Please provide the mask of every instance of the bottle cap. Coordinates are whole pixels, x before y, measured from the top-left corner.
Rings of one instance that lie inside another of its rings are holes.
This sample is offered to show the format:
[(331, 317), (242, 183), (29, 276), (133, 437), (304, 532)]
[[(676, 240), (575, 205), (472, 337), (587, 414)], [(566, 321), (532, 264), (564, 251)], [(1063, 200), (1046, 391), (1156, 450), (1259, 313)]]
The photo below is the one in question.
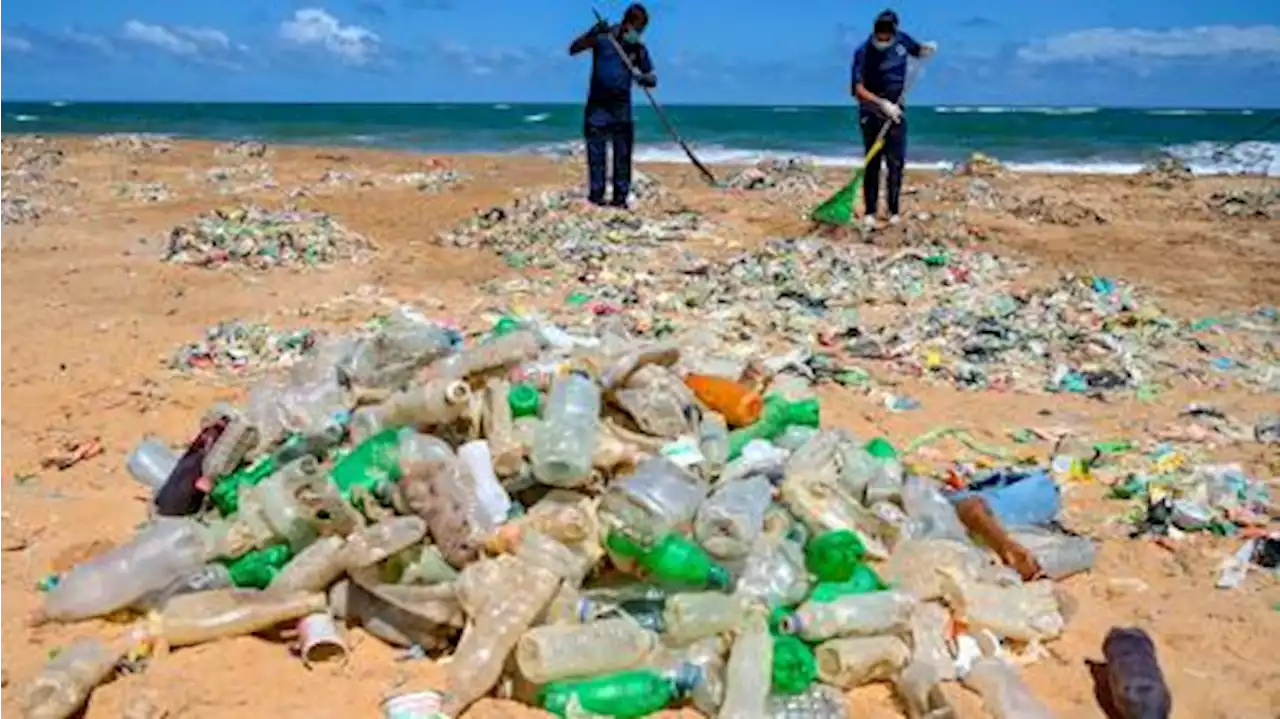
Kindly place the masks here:
[(671, 679), (678, 695), (683, 696), (688, 694), (699, 684), (704, 681), (703, 671), (701, 667), (691, 662), (679, 662)]
[(895, 448), (885, 439), (881, 437), (877, 437), (870, 440), (865, 446), (867, 453), (878, 459), (893, 459), (897, 458), (898, 454)]
[(772, 689), (775, 693), (792, 695), (804, 692), (816, 679), (817, 669), (814, 653), (806, 643), (794, 636), (785, 634), (773, 637)]
[(512, 386), (508, 393), (508, 402), (514, 418), (537, 415), (540, 403), (540, 395), (537, 389), (529, 383), (519, 383)]
[(516, 319), (509, 316), (504, 316), (496, 321), (491, 332), (495, 336), (501, 336), (509, 334), (519, 329), (520, 325)]
[(728, 571), (723, 567), (717, 564), (713, 564), (709, 569), (708, 574), (708, 584), (712, 589), (724, 590), (729, 588), (732, 584), (732, 579)]
[(831, 582), (845, 582), (851, 578), (860, 559), (865, 553), (865, 547), (857, 535), (850, 530), (837, 530), (824, 533), (813, 539), (805, 548), (805, 560), (806, 568), (821, 580)]

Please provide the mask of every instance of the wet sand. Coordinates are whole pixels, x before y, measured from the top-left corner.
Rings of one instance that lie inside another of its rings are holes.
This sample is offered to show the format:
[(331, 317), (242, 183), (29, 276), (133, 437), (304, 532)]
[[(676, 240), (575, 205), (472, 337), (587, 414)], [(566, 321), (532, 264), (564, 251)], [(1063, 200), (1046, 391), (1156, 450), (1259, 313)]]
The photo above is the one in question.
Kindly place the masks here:
[[(39, 579), (128, 536), (145, 517), (145, 495), (123, 467), (129, 448), (148, 432), (176, 444), (193, 434), (201, 411), (216, 400), (243, 401), (245, 384), (175, 376), (162, 366), (174, 347), (198, 338), (207, 326), (226, 318), (267, 319), (285, 311), (316, 307), (359, 288), (437, 308), (438, 316), (466, 317), (499, 304), (479, 291), (480, 282), (520, 275), (489, 252), (437, 247), (434, 234), (523, 192), (582, 182), (581, 163), (529, 157), (440, 156), (334, 148), (274, 147), (264, 160), (215, 157), (210, 143), (181, 142), (163, 155), (95, 148), (91, 139), (52, 139), (67, 159), (48, 176), (79, 181), (59, 192), (67, 212), (51, 212), (38, 222), (3, 227), (3, 387), (3, 708), (17, 712), (17, 688), (35, 673), (49, 651), (79, 635), (119, 632), (109, 621), (33, 627), (26, 620), (40, 604)], [(1280, 636), (1280, 583), (1258, 571), (1238, 590), (1213, 589), (1219, 562), (1240, 542), (1201, 534), (1169, 546), (1127, 538), (1119, 506), (1097, 482), (1068, 487), (1066, 525), (1104, 540), (1095, 571), (1063, 582), (1079, 608), (1047, 657), (1023, 669), (1024, 678), (1060, 718), (1100, 717), (1088, 662), (1101, 659), (1101, 637), (1113, 625), (1139, 625), (1152, 632), (1174, 697), (1175, 716), (1190, 719), (1280, 717), (1280, 665), (1271, 658)], [(1206, 178), (1168, 190), (1120, 177), (1017, 175), (990, 181), (1000, 191), (1089, 207), (1107, 221), (1073, 226), (1030, 221), (1001, 210), (966, 209), (967, 233), (992, 251), (1016, 254), (1048, 271), (1094, 272), (1131, 280), (1188, 317), (1280, 304), (1280, 221), (1221, 215), (1207, 201), (1215, 191), (1276, 185), (1276, 179)], [(281, 644), (248, 637), (178, 651), (153, 660), (145, 673), (120, 678), (96, 691), (85, 716), (116, 717), (129, 705), (146, 702), (174, 717), (373, 717), (384, 695), (443, 684), (442, 673), (428, 662), (396, 662), (396, 652), (355, 629), (349, 665), (308, 670)], [(965, 392), (903, 380), (903, 390), (924, 402), (919, 411), (898, 413), (836, 385), (824, 388), (824, 423), (903, 442), (935, 426), (957, 424), (1006, 445), (1009, 428), (1068, 423), (1093, 437), (1142, 436), (1171, 421), (1188, 402), (1202, 402), (1247, 421), (1280, 408), (1275, 395), (1206, 386), (1162, 395), (1150, 404), (1127, 395), (1107, 401), (1039, 393)], [(379, 245), (372, 261), (305, 272), (210, 272), (159, 261), (168, 230), (198, 213), (251, 200), (276, 208), (304, 184), (314, 189), (296, 204), (329, 212)], [(709, 189), (689, 167), (642, 165), (685, 203), (720, 223), (724, 251), (806, 231), (800, 208), (758, 193)], [(875, 242), (906, 245), (929, 225), (914, 214), (945, 210), (947, 193), (963, 195), (967, 180), (911, 174), (904, 227), (881, 233)], [(435, 195), (408, 186), (343, 184), (314, 190), (326, 170), (399, 173), (445, 167), (460, 169), (468, 179)], [(224, 195), (203, 177), (208, 168), (261, 162), (272, 166), (277, 187)], [(1214, 451), (1263, 478), (1280, 475), (1280, 449), (1245, 442)], [(65, 441), (100, 438), (105, 451), (64, 471), (39, 467), (41, 459)], [(850, 717), (901, 717), (887, 685), (853, 690)], [(121, 194), (120, 183), (165, 181), (175, 197), (151, 204)], [(342, 327), (364, 320), (375, 308), (352, 305), (299, 321)], [(485, 699), (465, 717), (541, 716), (512, 702)], [(977, 696), (952, 683), (946, 690), (963, 717), (986, 717)], [(838, 187), (844, 173), (831, 171), (827, 187)]]

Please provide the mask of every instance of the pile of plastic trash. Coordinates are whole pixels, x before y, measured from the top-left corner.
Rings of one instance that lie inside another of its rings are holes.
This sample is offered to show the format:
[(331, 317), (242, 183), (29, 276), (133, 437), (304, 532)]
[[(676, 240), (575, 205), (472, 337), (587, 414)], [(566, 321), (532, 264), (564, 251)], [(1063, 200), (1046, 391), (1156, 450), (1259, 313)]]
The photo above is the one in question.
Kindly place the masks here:
[[(356, 627), (414, 657), (447, 657), (445, 686), (406, 687), (382, 706), (388, 718), (408, 704), (454, 717), (485, 696), (497, 694), (539, 706), (558, 716), (638, 717), (688, 703), (710, 716), (844, 718), (843, 691), (872, 682), (892, 682), (909, 717), (953, 716), (938, 683), (959, 680), (981, 694), (996, 716), (1049, 716), (1005, 657), (1023, 655), (1060, 636), (1067, 622), (1056, 580), (1092, 567), (1094, 543), (1057, 530), (1061, 489), (1046, 471), (997, 470), (954, 488), (908, 473), (891, 443), (822, 427), (814, 386), (773, 356), (748, 366), (634, 338), (602, 316), (591, 334), (573, 333), (536, 318), (508, 316), (465, 349), (458, 333), (401, 310), (375, 331), (326, 341), (312, 357), (261, 379), (242, 409), (218, 405), (204, 415), (195, 438), (178, 453), (149, 437), (127, 459), (132, 476), (153, 489), (152, 519), (130, 542), (75, 566), (51, 584), (42, 611), (44, 621), (71, 622), (129, 611), (140, 618), (120, 642), (81, 639), (58, 654), (21, 694), (30, 716), (70, 717), (129, 654), (133, 669), (145, 671), (146, 646), (188, 647), (283, 626), (295, 626), (302, 662), (343, 661), (350, 650), (343, 628)], [(1116, 629), (1106, 640), (1114, 650), (1129, 642), (1156, 667), (1150, 639), (1140, 632)], [(1169, 702), (1157, 669), (1148, 702)]]
[(728, 188), (751, 191), (768, 190), (773, 194), (795, 199), (815, 192), (821, 189), (821, 178), (815, 165), (810, 161), (797, 157), (786, 158), (766, 158), (730, 177), (726, 182)]
[(295, 210), (271, 211), (255, 205), (235, 207), (198, 215), (192, 222), (174, 227), (169, 234), (165, 261), (211, 268), (239, 266), (262, 270), (284, 267), (312, 267), (344, 260), (359, 261), (375, 247), (371, 241), (345, 228), (327, 213)]
[(210, 168), (203, 173), (202, 181), (207, 184), (215, 185), (219, 194), (236, 194), (277, 187), (273, 166), (268, 163), (249, 163), (235, 166)]
[(139, 133), (108, 133), (96, 137), (93, 144), (95, 149), (117, 151), (142, 154), (155, 154), (166, 153), (173, 149), (173, 142), (168, 136), (155, 134)]
[(959, 175), (980, 178), (993, 178), (1003, 176), (1007, 171), (1003, 164), (996, 158), (980, 152), (973, 152), (968, 159), (956, 165), (953, 169), (954, 173)]
[(19, 225), (39, 221), (45, 214), (46, 209), (44, 203), (26, 196), (16, 195), (6, 191), (3, 198), (0, 202), (0, 215), (3, 225)]
[(1194, 181), (1194, 174), (1188, 165), (1181, 159), (1167, 153), (1162, 153), (1159, 157), (1143, 166), (1134, 178), (1136, 182), (1163, 189), (1172, 189), (1186, 185)]
[(459, 184), (465, 179), (465, 175), (454, 169), (447, 168), (428, 171), (414, 171), (391, 176), (391, 181), (396, 184), (411, 185), (421, 192), (429, 194), (435, 194), (451, 188)]
[(1070, 198), (1060, 200), (1043, 196), (1037, 196), (1018, 202), (1010, 208), (1010, 213), (1015, 217), (1034, 223), (1060, 225), (1072, 227), (1106, 224), (1108, 220), (1095, 209), (1080, 203)]
[(168, 185), (162, 181), (137, 183), (133, 182), (120, 183), (116, 187), (117, 196), (130, 199), (134, 201), (148, 203), (163, 202), (173, 198), (174, 194)]
[(265, 158), (268, 153), (268, 147), (266, 143), (259, 141), (238, 140), (217, 145), (214, 149), (214, 156), (237, 156), (251, 158)]
[(58, 179), (52, 176), (53, 172), (61, 166), (65, 159), (65, 153), (50, 141), (40, 136), (20, 136), (16, 138), (6, 137), (3, 141), (3, 151), (6, 159), (11, 159), (11, 165), (3, 172), (0, 211), (4, 225), (19, 225), (38, 221), (48, 214), (50, 205), (65, 198), (65, 194), (78, 188), (78, 182)]
[(1234, 217), (1246, 217), (1266, 219), (1280, 219), (1280, 184), (1272, 184), (1271, 186), (1254, 189), (1238, 189), (1215, 193), (1208, 200), (1209, 207), (1224, 215)]
[(311, 329), (277, 330), (264, 323), (252, 323), (239, 320), (230, 320), (215, 324), (206, 329), (201, 340), (189, 343), (177, 349), (168, 361), (169, 368), (184, 372), (199, 372), (218, 371), (238, 374), (255, 373), (282, 365), (289, 365), (312, 352), (316, 343), (316, 333)]

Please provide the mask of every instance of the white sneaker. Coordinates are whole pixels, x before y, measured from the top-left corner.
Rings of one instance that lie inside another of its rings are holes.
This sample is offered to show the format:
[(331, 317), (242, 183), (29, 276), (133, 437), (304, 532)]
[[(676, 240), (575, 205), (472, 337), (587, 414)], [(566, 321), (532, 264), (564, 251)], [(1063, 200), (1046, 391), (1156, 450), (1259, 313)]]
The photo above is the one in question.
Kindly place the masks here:
[(896, 226), (900, 224), (900, 217), (898, 214), (894, 214), (889, 218), (888, 223), (891, 226)]
[(865, 230), (872, 231), (876, 230), (877, 226), (876, 216), (872, 215), (866, 215), (863, 219), (862, 223)]

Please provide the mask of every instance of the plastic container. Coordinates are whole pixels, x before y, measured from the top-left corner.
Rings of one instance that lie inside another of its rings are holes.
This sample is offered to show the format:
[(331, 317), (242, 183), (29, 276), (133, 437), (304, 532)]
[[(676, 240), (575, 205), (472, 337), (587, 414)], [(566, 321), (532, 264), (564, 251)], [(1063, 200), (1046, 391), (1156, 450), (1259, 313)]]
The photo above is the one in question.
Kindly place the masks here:
[(756, 439), (772, 440), (792, 425), (819, 426), (820, 405), (817, 399), (805, 400), (792, 403), (777, 395), (771, 395), (765, 398), (764, 408), (759, 420), (752, 425), (735, 430), (730, 433), (730, 459), (738, 457), (749, 442)]
[(281, 568), (292, 558), (293, 552), (287, 544), (279, 544), (250, 552), (228, 563), (227, 567), (233, 586), (243, 588), (262, 589), (268, 586)]
[(950, 634), (952, 619), (949, 611), (938, 602), (923, 602), (917, 606), (910, 620), (910, 634), (912, 649), (912, 664), (926, 667), (937, 681), (949, 681), (956, 678), (955, 659), (948, 644), (947, 638)]
[(281, 594), (300, 592), (317, 592), (322, 591), (343, 575), (347, 569), (342, 552), (347, 540), (337, 536), (329, 536), (318, 539), (299, 553), (276, 573), (267, 589), (270, 593)]
[(837, 530), (818, 535), (810, 540), (805, 547), (805, 567), (821, 581), (841, 583), (851, 580), (865, 553), (865, 548), (862, 542), (854, 532), (846, 530)]
[(963, 683), (981, 695), (986, 708), (995, 719), (1053, 719), (1053, 715), (1025, 684), (1015, 669), (1002, 660), (990, 658), (976, 660), (970, 670), (962, 679)]
[(497, 479), (494, 468), (494, 461), (488, 441), (478, 440), (466, 443), (458, 447), (457, 454), (460, 464), (465, 470), (465, 476), (470, 478), (476, 502), (477, 517), (483, 531), (490, 532), (506, 520), (512, 509), (512, 502), (506, 491)]
[(848, 690), (876, 681), (893, 678), (910, 660), (910, 651), (905, 643), (896, 636), (864, 636), (832, 639), (821, 644), (815, 649), (818, 675), (824, 682)]
[(130, 542), (76, 565), (46, 595), (42, 613), (45, 618), (58, 621), (74, 621), (108, 614), (130, 606), (149, 593), (163, 588), (188, 572), (202, 568), (211, 557), (211, 538), (207, 529), (194, 521), (183, 519), (165, 519), (152, 524), (142, 531)]
[(653, 671), (640, 669), (608, 674), (583, 680), (550, 682), (539, 691), (538, 702), (545, 710), (565, 719), (575, 716), (584, 711), (593, 716), (610, 717), (614, 719), (638, 719), (661, 710), (693, 687), (697, 682), (696, 671), (669, 678)]
[(712, 411), (721, 414), (730, 427), (743, 427), (752, 424), (758, 420), (763, 410), (764, 403), (760, 395), (748, 387), (737, 382), (719, 377), (695, 374), (689, 374), (684, 377), (684, 382), (693, 392), (701, 403)]
[(170, 647), (190, 646), (224, 638), (252, 634), (307, 615), (325, 610), (327, 601), (323, 593), (272, 594), (253, 590), (221, 589), (212, 591), (182, 595), (174, 598), (158, 613), (149, 617), (148, 630), (150, 634), (165, 641)]
[(585, 374), (573, 373), (557, 379), (553, 387), (541, 422), (536, 429), (532, 454), (533, 472), (540, 482), (555, 487), (580, 487), (590, 478), (592, 466), (591, 461), (599, 439), (600, 427), (601, 395), (599, 386)]
[(633, 562), (642, 577), (649, 577), (662, 584), (685, 588), (706, 588), (727, 589), (731, 582), (731, 578), (727, 570), (718, 564), (699, 546), (677, 534), (667, 534), (649, 546), (642, 544), (617, 531), (609, 533), (606, 542), (607, 549), (616, 556)]
[(904, 631), (909, 625), (911, 615), (918, 601), (912, 595), (896, 591), (883, 591), (866, 594), (844, 596), (828, 602), (806, 602), (784, 620), (782, 627), (784, 631), (812, 642), (821, 641), (834, 637), (875, 635)]
[(47, 662), (39, 674), (21, 689), (21, 703), (24, 717), (28, 719), (66, 719), (77, 714), (95, 688), (113, 675), (117, 663), (129, 648), (126, 643), (120, 642), (110, 645), (95, 638), (80, 638), (65, 647), (53, 658)]
[(971, 496), (957, 500), (955, 504), (958, 517), (969, 531), (997, 554), (1006, 565), (1016, 570), (1023, 580), (1031, 580), (1038, 576), (1041, 570), (1035, 556), (1007, 533), (1005, 529), (990, 511), (984, 499), (979, 496)]
[(951, 498), (954, 502), (974, 494), (982, 497), (990, 511), (1003, 526), (1010, 528), (1023, 525), (1043, 525), (1055, 520), (1061, 512), (1061, 492), (1059, 486), (1047, 472), (1038, 471), (1031, 473), (1001, 472), (969, 485), (967, 489), (953, 494)]
[(665, 457), (653, 457), (639, 465), (632, 474), (616, 479), (609, 487), (602, 500), (601, 515), (609, 523), (642, 540), (656, 539), (670, 532), (688, 533), (691, 529), (693, 520), (709, 489), (709, 485), (706, 481), (683, 469)]
[(764, 514), (772, 499), (773, 488), (766, 477), (755, 475), (744, 479), (718, 485), (697, 511), (694, 526), (694, 535), (698, 542), (714, 557), (721, 560), (739, 559), (746, 556), (763, 529)]
[(804, 642), (792, 635), (773, 635), (773, 663), (771, 677), (771, 689), (774, 694), (800, 694), (807, 690), (817, 677), (817, 666), (813, 650)]
[(706, 412), (699, 423), (698, 435), (699, 449), (704, 458), (704, 466), (713, 474), (719, 474), (728, 461), (729, 451), (729, 431), (724, 417), (717, 412)]
[(1172, 710), (1172, 698), (1157, 659), (1154, 643), (1146, 631), (1136, 628), (1111, 628), (1103, 642), (1103, 654), (1107, 661), (1107, 676), (1112, 706), (1123, 719), (1168, 719)]
[(1060, 611), (1053, 583), (1047, 580), (1004, 586), (982, 583), (949, 575), (944, 578), (944, 592), (957, 617), (974, 629), (988, 629), (997, 636), (1023, 642), (1051, 639), (1060, 635), (1065, 627), (1065, 621)]
[(623, 386), (613, 389), (609, 396), (610, 403), (627, 413), (638, 428), (648, 435), (670, 439), (692, 434), (695, 428), (691, 424), (691, 419), (696, 416), (694, 395), (678, 376), (662, 366), (650, 365), (641, 368), (627, 378)]
[(683, 592), (674, 594), (667, 599), (663, 610), (664, 638), (668, 643), (678, 646), (690, 644), (699, 640), (731, 632), (739, 626), (744, 616), (745, 603), (741, 598), (717, 592)]
[(580, 624), (544, 625), (525, 632), (516, 645), (515, 660), (524, 677), (538, 684), (569, 678), (592, 677), (638, 667), (658, 645), (659, 639), (655, 633), (642, 628), (628, 617), (601, 620)]
[(847, 719), (848, 711), (844, 696), (838, 689), (822, 684), (814, 684), (801, 694), (787, 695), (774, 694), (769, 697), (766, 707), (765, 719)]
[(389, 518), (365, 528), (351, 535), (340, 552), (339, 561), (345, 569), (357, 569), (375, 564), (421, 541), (427, 532), (426, 522), (422, 518), (415, 516), (398, 516)]
[(172, 598), (178, 595), (234, 587), (231, 574), (225, 565), (218, 563), (213, 563), (185, 572), (160, 589), (148, 593), (135, 602), (132, 607), (143, 611), (161, 608)]
[(748, 612), (736, 634), (726, 667), (725, 696), (718, 716), (727, 719), (752, 719), (764, 715), (770, 690), (773, 659), (773, 641), (769, 633), (765, 613), (758, 610)]
[(515, 432), (513, 412), (509, 402), (510, 384), (499, 377), (489, 380), (486, 386), (483, 422), (483, 429), (492, 457), (492, 470), (497, 476), (508, 477), (515, 475), (519, 470), (524, 460), (525, 452), (518, 437)]
[(1087, 537), (1070, 536), (1048, 530), (1039, 530), (1032, 528), (1025, 528), (1010, 532), (1011, 538), (1031, 553), (1044, 576), (1056, 581), (1078, 573), (1091, 570), (1096, 560), (1097, 544)]
[(154, 491), (164, 484), (179, 461), (179, 455), (173, 451), (157, 437), (149, 436), (143, 438), (130, 454), (126, 463), (127, 469), (135, 480)]
[(405, 502), (414, 513), (426, 520), (431, 535), (445, 559), (456, 568), (466, 567), (480, 555), (486, 533), (477, 518), (477, 501), (470, 489), (470, 482), (463, 479), (464, 472), (448, 444), (433, 436), (408, 432), (401, 440), (404, 474), (400, 486)]
[(940, 679), (931, 665), (913, 662), (901, 671), (895, 680), (895, 689), (902, 704), (908, 719), (958, 719), (955, 710), (941, 688)]
[(762, 536), (756, 542), (742, 566), (735, 588), (736, 596), (756, 601), (770, 607), (795, 605), (804, 599), (810, 588), (809, 575), (805, 568), (803, 551), (800, 545), (784, 536)]

